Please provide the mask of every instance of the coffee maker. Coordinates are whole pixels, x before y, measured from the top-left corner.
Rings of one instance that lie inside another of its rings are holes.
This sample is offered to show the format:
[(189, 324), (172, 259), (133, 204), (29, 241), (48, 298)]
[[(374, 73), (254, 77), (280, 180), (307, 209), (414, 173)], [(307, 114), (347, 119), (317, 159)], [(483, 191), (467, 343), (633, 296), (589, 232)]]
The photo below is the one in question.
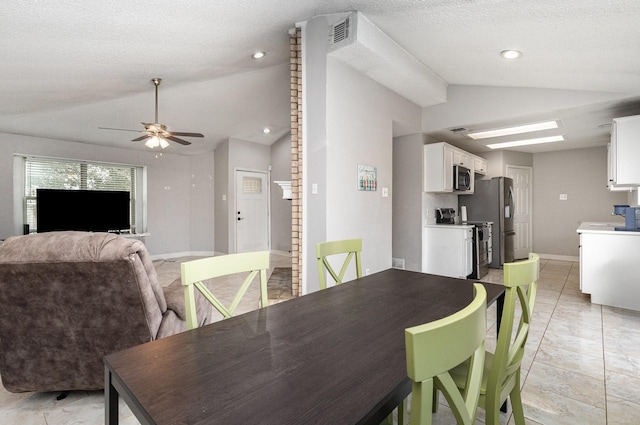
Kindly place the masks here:
[(616, 227), (615, 230), (620, 231), (640, 231), (640, 207), (631, 207), (628, 205), (614, 205), (613, 215), (619, 215), (625, 217), (625, 227)]

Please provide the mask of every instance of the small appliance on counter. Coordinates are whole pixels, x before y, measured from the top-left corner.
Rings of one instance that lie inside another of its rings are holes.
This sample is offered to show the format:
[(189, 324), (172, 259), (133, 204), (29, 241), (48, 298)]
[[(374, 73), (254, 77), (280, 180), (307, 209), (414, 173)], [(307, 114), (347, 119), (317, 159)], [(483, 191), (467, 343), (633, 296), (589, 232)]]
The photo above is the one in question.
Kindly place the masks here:
[(455, 208), (435, 208), (436, 220), (436, 224), (455, 224)]
[(613, 215), (619, 215), (625, 217), (625, 227), (615, 227), (615, 231), (640, 231), (640, 207), (631, 207), (628, 205), (614, 205)]

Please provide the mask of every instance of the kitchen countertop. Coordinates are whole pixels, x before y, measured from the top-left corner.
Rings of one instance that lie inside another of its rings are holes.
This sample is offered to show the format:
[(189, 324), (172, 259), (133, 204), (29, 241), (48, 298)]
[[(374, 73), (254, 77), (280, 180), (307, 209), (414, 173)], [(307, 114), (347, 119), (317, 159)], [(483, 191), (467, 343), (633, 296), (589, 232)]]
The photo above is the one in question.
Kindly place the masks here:
[(475, 226), (471, 224), (426, 224), (425, 227), (440, 228), (455, 228), (457, 229), (472, 228)]
[(615, 223), (593, 222), (582, 222), (576, 231), (579, 233), (591, 233), (604, 234), (627, 235), (640, 235), (640, 231), (616, 231), (615, 228), (618, 227), (624, 227), (624, 223)]

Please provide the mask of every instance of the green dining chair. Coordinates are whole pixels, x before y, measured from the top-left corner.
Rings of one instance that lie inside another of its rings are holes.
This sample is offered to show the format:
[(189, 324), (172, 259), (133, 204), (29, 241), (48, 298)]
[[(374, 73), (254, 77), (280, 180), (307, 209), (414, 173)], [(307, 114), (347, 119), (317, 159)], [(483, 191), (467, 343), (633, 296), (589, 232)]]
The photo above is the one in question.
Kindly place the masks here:
[[(336, 285), (341, 284), (343, 280), (346, 271), (353, 258), (355, 257), (356, 278), (362, 277), (362, 266), (361, 261), (362, 239), (349, 239), (347, 240), (342, 240), (319, 243), (316, 246), (316, 250), (318, 273), (320, 289), (326, 289), (327, 286), (325, 274), (325, 270), (331, 277)], [(334, 256), (340, 254), (347, 254), (339, 272), (337, 274), (329, 261), (328, 257)]]
[[(503, 268), (505, 292), (505, 299), (495, 353), (486, 353), (483, 379), (480, 393), (479, 406), (485, 410), (486, 415), (485, 424), (490, 425), (500, 425), (500, 408), (509, 397), (511, 402), (516, 425), (525, 425), (524, 413), (522, 403), (520, 389), (521, 362), (523, 358), (536, 296), (539, 273), (539, 256), (532, 253), (527, 260), (504, 264)], [(459, 388), (465, 388), (466, 372), (468, 365), (464, 364), (457, 367), (452, 373)], [(513, 336), (516, 313), (520, 309), (521, 315)]]
[[(413, 381), (410, 418), (410, 425), (427, 425), (432, 423), (434, 397), (437, 389), (443, 393), (456, 419), (458, 424), (472, 425), (475, 421), (481, 385), (485, 353), (486, 319), (486, 290), (482, 284), (476, 283), (474, 287), (475, 294), (472, 302), (465, 308), (451, 315), (436, 321), (406, 329), (405, 336), (407, 371), (409, 378)], [(465, 361), (470, 365), (465, 381), (465, 389), (459, 389), (450, 374), (450, 370)], [(404, 423), (403, 418), (399, 417), (398, 424)]]
[[(260, 307), (268, 306), (267, 281), (266, 273), (269, 268), (269, 251), (263, 251), (210, 257), (181, 263), (181, 278), (185, 293), (185, 311), (187, 322), (187, 329), (193, 329), (197, 327), (195, 292), (196, 288), (222, 315), (225, 319), (233, 316), (235, 311), (255, 277), (259, 274), (260, 296)], [(228, 275), (249, 272), (239, 288), (229, 306), (225, 306), (209, 289), (205, 284), (206, 280)]]

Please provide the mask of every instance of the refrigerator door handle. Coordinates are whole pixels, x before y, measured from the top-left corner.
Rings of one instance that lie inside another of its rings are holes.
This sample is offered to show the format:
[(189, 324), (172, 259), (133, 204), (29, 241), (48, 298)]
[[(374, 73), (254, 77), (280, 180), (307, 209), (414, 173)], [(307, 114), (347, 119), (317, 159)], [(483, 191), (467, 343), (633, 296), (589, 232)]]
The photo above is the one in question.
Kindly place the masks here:
[(512, 187), (509, 187), (509, 194), (508, 192), (509, 200), (509, 207), (511, 210), (509, 216), (510, 219), (513, 220), (515, 213), (515, 200), (514, 196), (513, 189)]

